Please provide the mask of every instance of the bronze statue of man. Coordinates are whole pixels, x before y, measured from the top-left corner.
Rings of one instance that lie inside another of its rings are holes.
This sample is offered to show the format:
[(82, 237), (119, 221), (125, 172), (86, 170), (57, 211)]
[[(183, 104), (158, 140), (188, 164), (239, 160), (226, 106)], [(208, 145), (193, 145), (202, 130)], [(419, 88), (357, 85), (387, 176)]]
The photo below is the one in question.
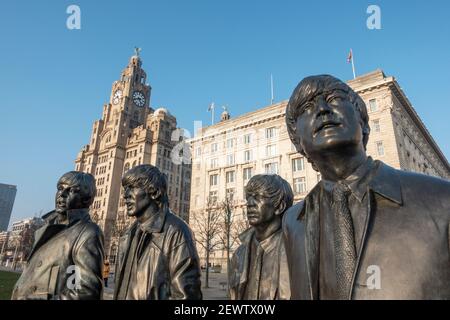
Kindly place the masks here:
[(12, 299), (17, 300), (33, 299), (52, 300), (84, 300), (101, 299), (103, 290), (102, 272), (104, 256), (103, 243), (103, 234), (99, 227), (90, 218), (88, 208), (92, 203), (96, 194), (95, 180), (93, 176), (87, 173), (72, 171), (63, 175), (58, 181), (55, 203), (56, 209), (43, 216), (45, 224), (35, 232), (34, 245), (27, 259), (27, 264), (13, 291)]
[(303, 201), (295, 205), (284, 214), (283, 229), (290, 273), (292, 299), (450, 299), (450, 254), (449, 250), (450, 206), (450, 182), (442, 179), (394, 169), (380, 161), (375, 161), (365, 153), (370, 131), (365, 103), (347, 84), (329, 75), (306, 77), (298, 84), (289, 101), (286, 111), (286, 122), (291, 141), (321, 175), (322, 179), (310, 192)]
[(251, 227), (240, 235), (241, 244), (234, 253), (231, 263), (229, 275), (230, 291), (231, 300), (261, 300), (290, 299), (290, 290), (288, 269), (281, 227), (282, 215), (293, 204), (293, 193), (289, 183), (277, 175), (255, 175), (249, 181), (245, 188), (245, 192), (247, 204), (247, 218)]
[(176, 299), (201, 299), (199, 258), (191, 231), (187, 224), (170, 211), (167, 193), (167, 183), (165, 175), (157, 167), (147, 164), (134, 167), (126, 172), (121, 180), (124, 190), (124, 198), (128, 216), (135, 217), (135, 221), (119, 240), (118, 258), (116, 262), (114, 300), (153, 300)]

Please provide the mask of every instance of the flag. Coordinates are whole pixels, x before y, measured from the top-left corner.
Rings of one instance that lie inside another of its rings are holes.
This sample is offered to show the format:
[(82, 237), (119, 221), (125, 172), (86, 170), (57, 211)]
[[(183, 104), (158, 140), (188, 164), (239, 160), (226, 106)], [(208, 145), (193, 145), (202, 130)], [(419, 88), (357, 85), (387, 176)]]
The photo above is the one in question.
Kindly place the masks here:
[(212, 111), (210, 110), (214, 109), (214, 103), (211, 103), (209, 107), (208, 106), (208, 111)]
[(347, 58), (347, 62), (350, 63), (352, 61), (353, 57), (352, 53), (352, 49), (351, 48)]

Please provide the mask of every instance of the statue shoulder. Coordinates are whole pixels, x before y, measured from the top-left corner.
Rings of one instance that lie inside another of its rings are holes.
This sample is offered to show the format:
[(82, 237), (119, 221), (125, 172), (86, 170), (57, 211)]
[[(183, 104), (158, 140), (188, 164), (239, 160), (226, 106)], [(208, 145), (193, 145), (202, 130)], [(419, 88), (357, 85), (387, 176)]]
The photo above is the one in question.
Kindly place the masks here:
[(301, 201), (297, 203), (288, 209), (283, 215), (283, 230), (287, 229), (288, 227), (293, 225), (294, 222), (298, 220), (299, 216), (303, 210), (305, 202), (306, 201), (302, 200)]
[(394, 169), (398, 177), (399, 177), (402, 190), (402, 193), (409, 195), (409, 199), (421, 199), (424, 201), (430, 201), (438, 199), (450, 206), (450, 181), (448, 180), (437, 177), (414, 172), (410, 172)]

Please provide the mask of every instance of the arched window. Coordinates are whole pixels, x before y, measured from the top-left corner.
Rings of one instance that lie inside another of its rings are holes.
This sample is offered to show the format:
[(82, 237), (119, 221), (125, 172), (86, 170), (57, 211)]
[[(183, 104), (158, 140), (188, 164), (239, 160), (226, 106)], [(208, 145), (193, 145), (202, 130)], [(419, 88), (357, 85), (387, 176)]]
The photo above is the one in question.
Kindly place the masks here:
[(136, 161), (134, 161), (132, 167), (135, 167), (136, 165)]
[(130, 164), (128, 163), (126, 163), (124, 167), (124, 173), (130, 169)]

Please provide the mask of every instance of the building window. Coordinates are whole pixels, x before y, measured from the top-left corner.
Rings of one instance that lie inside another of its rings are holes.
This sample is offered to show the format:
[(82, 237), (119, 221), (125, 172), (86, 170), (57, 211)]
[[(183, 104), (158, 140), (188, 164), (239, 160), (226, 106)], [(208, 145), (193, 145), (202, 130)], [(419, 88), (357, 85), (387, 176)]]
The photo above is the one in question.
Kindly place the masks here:
[(210, 190), (208, 199), (209, 205), (216, 205), (217, 203), (217, 191), (211, 191)]
[(382, 141), (378, 141), (377, 143), (376, 141), (377, 151), (377, 152), (379, 156), (384, 156), (384, 148), (383, 143)]
[(372, 113), (373, 112), (378, 110), (377, 102), (376, 99), (370, 99), (369, 102), (369, 109)]
[(227, 148), (233, 148), (234, 144), (234, 139), (232, 138), (227, 139), (227, 143), (226, 141)]
[(235, 190), (234, 188), (227, 188), (226, 191), (226, 198), (231, 202), (233, 201)]
[(295, 194), (299, 194), (306, 193), (306, 178), (304, 177), (299, 177), (301, 178), (296, 178), (293, 180), (294, 184), (294, 192)]
[(195, 205), (198, 206), (200, 202), (200, 197), (201, 196), (197, 195), (195, 197)]
[(300, 158), (292, 159), (292, 170), (293, 172), (302, 171), (304, 170), (304, 158), (302, 157)]
[(227, 154), (227, 166), (234, 165), (234, 156), (233, 154), (229, 154), (228, 156)]
[(196, 177), (195, 179), (195, 183), (196, 187), (199, 187), (200, 185), (200, 177)]
[(276, 137), (276, 128), (274, 127), (270, 127), (272, 128), (266, 128), (266, 139), (270, 139)]
[(213, 158), (212, 160), (211, 158), (211, 168), (216, 168), (218, 166), (218, 162), (217, 158)]
[(211, 153), (213, 153), (217, 152), (218, 148), (218, 144), (216, 143), (212, 143), (211, 146)]
[(235, 179), (235, 171), (230, 171), (226, 172), (226, 183), (234, 183)]
[(244, 143), (246, 144), (250, 144), (251, 142), (251, 134), (245, 134), (244, 137)]
[(252, 168), (244, 168), (243, 171), (243, 177), (244, 181), (245, 181), (249, 180), (252, 176)]
[(372, 121), (372, 126), (374, 130), (374, 132), (381, 132), (380, 124), (380, 120), (378, 119), (376, 119)]
[(197, 147), (195, 153), (196, 156), (199, 157), (201, 156), (201, 147)]
[(265, 164), (265, 172), (268, 174), (278, 174), (278, 163), (276, 162), (272, 162), (274, 163), (269, 163)]
[(244, 161), (247, 162), (252, 160), (252, 152), (251, 150), (247, 150), (245, 151), (244, 152)]
[(210, 177), (210, 186), (217, 186), (218, 184), (218, 175), (216, 174), (212, 175)]
[(272, 144), (274, 145), (267, 145), (266, 148), (266, 157), (268, 157), (275, 156), (277, 152), (276, 147), (276, 145)]

